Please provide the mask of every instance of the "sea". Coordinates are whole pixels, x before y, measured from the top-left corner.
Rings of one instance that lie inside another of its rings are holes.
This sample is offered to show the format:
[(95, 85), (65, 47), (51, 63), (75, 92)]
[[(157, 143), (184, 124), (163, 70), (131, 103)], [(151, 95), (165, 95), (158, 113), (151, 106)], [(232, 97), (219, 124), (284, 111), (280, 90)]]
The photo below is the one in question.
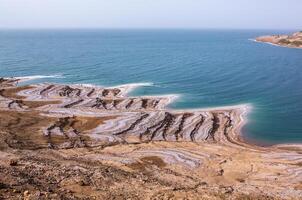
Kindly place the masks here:
[(302, 143), (302, 49), (280, 47), (253, 41), (257, 36), (290, 33), (298, 30), (193, 30), (171, 29), (133, 29), (129, 30), (121, 29), (80, 29), (6, 30), (2, 29), (0, 33), (0, 77), (29, 77), (33, 79), (25, 84), (45, 82), (80, 84), (90, 84), (104, 86), (112, 86), (133, 83), (141, 85), (129, 95), (135, 96), (150, 95), (178, 95), (177, 99), (168, 106), (172, 109), (190, 109), (238, 105), (242, 104), (251, 106), (250, 111), (247, 116), (247, 122), (242, 131), (243, 137), (250, 142), (262, 145), (270, 145), (284, 143)]

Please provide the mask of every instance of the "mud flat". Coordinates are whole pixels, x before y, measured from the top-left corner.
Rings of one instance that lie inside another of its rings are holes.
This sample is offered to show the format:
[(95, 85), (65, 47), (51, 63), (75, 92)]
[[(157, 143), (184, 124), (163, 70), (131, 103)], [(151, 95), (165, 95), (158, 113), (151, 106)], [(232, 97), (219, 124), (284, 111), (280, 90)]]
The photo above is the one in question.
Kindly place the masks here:
[(242, 140), (240, 132), (245, 122), (245, 115), (251, 107), (244, 105), (207, 109), (183, 110), (171, 110), (166, 107), (176, 96), (155, 96), (131, 97), (127, 94), (135, 85), (128, 85), (106, 88), (83, 85), (38, 84), (18, 87), (17, 82), (22, 80), (12, 78), (0, 80), (0, 198), (18, 199), (22, 198), (29, 199), (302, 199), (302, 145), (282, 145), (267, 147), (260, 147), (249, 144)]
[(279, 35), (263, 36), (256, 38), (255, 41), (260, 42), (262, 42), (274, 45), (286, 47), (293, 48), (302, 48), (302, 31), (294, 33), (291, 35)]

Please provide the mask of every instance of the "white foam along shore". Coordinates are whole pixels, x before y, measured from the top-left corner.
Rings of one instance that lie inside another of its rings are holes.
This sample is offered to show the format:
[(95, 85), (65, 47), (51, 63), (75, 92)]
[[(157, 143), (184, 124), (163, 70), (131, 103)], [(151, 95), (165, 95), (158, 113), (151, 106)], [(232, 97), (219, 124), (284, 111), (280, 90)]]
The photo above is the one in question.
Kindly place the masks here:
[(283, 46), (269, 42), (265, 42), (259, 41), (255, 39), (248, 39), (251, 41), (259, 43), (263, 43), (275, 46), (280, 47), (286, 47), (284, 46)]
[(143, 87), (152, 86), (155, 84), (151, 83), (145, 82), (147, 83), (131, 83), (119, 85), (109, 86), (99, 85), (87, 83), (83, 83), (71, 84), (69, 85), (74, 85), (83, 87), (96, 88), (106, 88), (110, 89), (115, 88), (123, 89), (124, 91), (128, 93), (139, 87)]
[(53, 78), (64, 78), (64, 76), (62, 75), (34, 75), (30, 76), (26, 76), (16, 77), (12, 77), (12, 78), (20, 80), (18, 81), (20, 82), (24, 82), (38, 79)]
[(140, 87), (146, 87), (153, 86), (154, 84), (150, 82), (145, 82), (147, 83), (131, 83), (119, 85), (109, 86), (99, 85), (86, 83), (68, 84), (69, 85), (73, 85), (82, 87), (95, 88), (105, 88), (110, 89), (117, 88), (121, 90), (124, 94), (128, 94), (136, 89)]
[(265, 42), (259, 41), (255, 39), (248, 39), (248, 40), (259, 43), (262, 43), (274, 46), (278, 47), (287, 48), (297, 49), (301, 49), (302, 48), (288, 46), (284, 46), (269, 42)]
[[(151, 82), (143, 82), (141, 83), (131, 83), (118, 85), (112, 86), (105, 86), (92, 84), (86, 83), (68, 84), (69, 85), (73, 85), (82, 87), (97, 88), (109, 88), (107, 89), (117, 88), (121, 89), (124, 94), (128, 94), (136, 89), (140, 87), (147, 87), (155, 85)], [(13, 79), (18, 79), (18, 82), (25, 82), (38, 79), (53, 78), (64, 78), (64, 76), (62, 75), (33, 75), (31, 76), (12, 77), (6, 77), (4, 78)], [(168, 96), (172, 96), (172, 95), (166, 95)]]
[(119, 85), (107, 87), (107, 88), (111, 89), (112, 88), (118, 88), (122, 90), (124, 92), (122, 93), (128, 94), (136, 89), (140, 87), (149, 87), (154, 86), (154, 83), (150, 82), (144, 82), (140, 83), (131, 83)]
[(172, 110), (181, 112), (185, 111), (189, 111), (191, 112), (198, 111), (212, 111), (229, 110), (239, 109), (242, 110), (246, 113), (250, 112), (253, 108), (252, 104), (248, 103), (246, 104), (239, 104), (227, 106), (208, 107), (195, 108), (191, 109), (174, 109)]

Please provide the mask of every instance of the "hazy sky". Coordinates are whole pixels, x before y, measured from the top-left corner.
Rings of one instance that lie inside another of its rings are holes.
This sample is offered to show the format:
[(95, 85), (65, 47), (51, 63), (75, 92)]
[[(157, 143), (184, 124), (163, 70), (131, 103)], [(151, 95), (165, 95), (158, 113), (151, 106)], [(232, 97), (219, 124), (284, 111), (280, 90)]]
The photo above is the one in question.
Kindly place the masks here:
[(302, 0), (0, 0), (0, 28), (239, 28), (284, 29), (302, 29)]

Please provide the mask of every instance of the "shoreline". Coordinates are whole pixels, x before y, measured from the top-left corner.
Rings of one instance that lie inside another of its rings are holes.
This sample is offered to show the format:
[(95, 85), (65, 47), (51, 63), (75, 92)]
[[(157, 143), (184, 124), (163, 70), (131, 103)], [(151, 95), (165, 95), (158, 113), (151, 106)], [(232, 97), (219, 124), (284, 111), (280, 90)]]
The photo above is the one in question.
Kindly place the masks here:
[[(146, 109), (151, 109), (152, 112), (171, 112), (174, 116), (181, 115), (184, 113), (193, 113), (190, 115), (197, 113), (205, 113), (205, 115), (213, 115), (210, 113), (214, 113), (214, 120), (219, 113), (228, 113), (235, 113), (233, 117), (235, 121), (233, 122), (234, 130), (232, 136), (236, 140), (240, 138), (240, 142), (244, 143), (241, 131), (242, 127), (247, 123), (247, 118), (246, 116), (248, 112), (252, 107), (252, 106), (248, 104), (229, 106), (206, 108), (184, 109), (174, 109), (168, 108), (168, 105), (172, 103), (176, 99), (180, 97), (177, 95), (168, 95), (146, 96), (137, 96), (129, 97), (129, 93), (136, 89), (137, 87), (153, 85), (149, 83), (133, 83), (127, 84), (119, 85), (115, 87), (107, 87), (107, 90), (118, 90), (119, 93), (116, 97), (114, 93), (110, 98), (121, 98), (125, 100), (134, 98), (140, 101), (142, 100), (142, 107), (146, 106)], [(29, 91), (29, 92), (20, 91), (15, 95), (26, 96), (26, 99), (35, 101), (39, 99), (45, 101), (44, 97), (40, 97), (41, 93), (33, 92)], [(75, 90), (84, 90), (88, 89), (97, 90), (103, 90), (104, 87), (84, 84), (67, 84), (68, 89), (75, 87), (79, 87)], [(33, 87), (44, 87), (44, 85), (47, 85), (46, 90), (49, 86), (54, 87), (65, 87), (66, 84), (50, 84), (43, 83), (39, 84), (33, 85)], [(45, 76), (30, 76), (33, 78), (22, 77), (18, 77), (14, 79), (18, 82), (24, 82), (36, 78), (47, 77)], [(152, 107), (148, 108), (147, 101), (144, 106), (144, 100), (148, 101), (148, 98), (151, 101), (156, 101), (156, 107)], [(70, 103), (68, 98), (67, 98), (64, 107), (79, 104), (76, 102)], [(46, 101), (57, 101), (62, 99), (60, 98), (50, 98), (47, 95)], [(52, 106), (48, 109), (52, 108), (54, 110), (58, 108)], [(105, 109), (105, 111), (110, 113), (113, 111)], [(86, 111), (81, 108), (81, 113)], [(204, 135), (203, 138), (206, 138), (210, 136)], [(85, 101), (86, 96), (85, 98), (79, 101)], [(138, 111), (142, 108), (137, 107)], [(128, 110), (132, 111), (136, 112), (136, 110)], [(216, 124), (213, 120), (213, 125)], [(44, 92), (44, 90), (40, 89)]]
[[(256, 140), (251, 138), (245, 137), (242, 128), (248, 123), (248, 119), (247, 115), (253, 108), (252, 104), (247, 103), (245, 104), (232, 105), (228, 106), (205, 107), (195, 108), (181, 109), (173, 108), (169, 108), (169, 105), (177, 99), (181, 97), (181, 95), (175, 94), (158, 95), (136, 96), (129, 96), (129, 94), (135, 90), (140, 87), (148, 87), (154, 85), (153, 83), (148, 82), (144, 83), (132, 83), (106, 87), (106, 86), (90, 84), (71, 84), (55, 83), (55, 85), (62, 85), (60, 86), (68, 85), (72, 87), (85, 87), (89, 88), (100, 89), (104, 88), (111, 89), (117, 88), (121, 90), (124, 98), (130, 97), (139, 98), (154, 98), (152, 99), (161, 98), (166, 99), (166, 101), (160, 110), (165, 110), (176, 113), (193, 112), (209, 112), (213, 111), (216, 112), (228, 110), (239, 110), (241, 112), (240, 117), (240, 122), (237, 129), (237, 133), (234, 136), (239, 142), (246, 145), (253, 146), (261, 148), (266, 148), (282, 146), (288, 146), (300, 144), (290, 143), (285, 142), (285, 143), (264, 142), (260, 140), (256, 139)], [(22, 83), (33, 80), (37, 79), (52, 78), (64, 78), (60, 75), (33, 75), (35, 76), (13, 77), (4, 77), (7, 79), (18, 79)], [(38, 83), (37, 85), (42, 84), (42, 85), (47, 83)], [(261, 41), (252, 40), (256, 42), (260, 42)], [(278, 46), (280, 45), (272, 44)]]
[(248, 40), (259, 43), (272, 45), (273, 46), (285, 48), (298, 49), (302, 49), (302, 47), (298, 47), (286, 46), (270, 42), (265, 42), (255, 39), (248, 39)]
[[(148, 82), (144, 83), (132, 83), (106, 87), (106, 86), (90, 84), (71, 84), (55, 83), (55, 85), (62, 85), (60, 86), (68, 85), (72, 87), (84, 87), (98, 89), (106, 88), (109, 89), (113, 89), (117, 88), (121, 90), (124, 98), (130, 97), (141, 98), (163, 98), (167, 100), (160, 110), (165, 110), (176, 113), (193, 112), (209, 112), (213, 111), (216, 112), (228, 110), (239, 110), (240, 119), (240, 123), (238, 125), (237, 132), (234, 136), (240, 143), (251, 146), (255, 146), (261, 148), (271, 147), (281, 145), (290, 145), (293, 143), (264, 143), (260, 140), (254, 140), (244, 136), (244, 134), (242, 130), (244, 126), (248, 123), (247, 115), (253, 108), (252, 104), (246, 103), (248, 104), (242, 104), (226, 106), (206, 107), (195, 108), (181, 109), (169, 108), (169, 105), (177, 99), (181, 97), (181, 95), (175, 94), (158, 95), (136, 96), (129, 96), (129, 94), (135, 90), (140, 87), (148, 87), (154, 85), (153, 83)], [(25, 82), (37, 79), (52, 78), (61, 78), (64, 76), (58, 75), (33, 75), (35, 76), (13, 77), (5, 77), (8, 79), (18, 79), (18, 82), (27, 83)], [(45, 84), (47, 83), (39, 83), (33, 85)]]

